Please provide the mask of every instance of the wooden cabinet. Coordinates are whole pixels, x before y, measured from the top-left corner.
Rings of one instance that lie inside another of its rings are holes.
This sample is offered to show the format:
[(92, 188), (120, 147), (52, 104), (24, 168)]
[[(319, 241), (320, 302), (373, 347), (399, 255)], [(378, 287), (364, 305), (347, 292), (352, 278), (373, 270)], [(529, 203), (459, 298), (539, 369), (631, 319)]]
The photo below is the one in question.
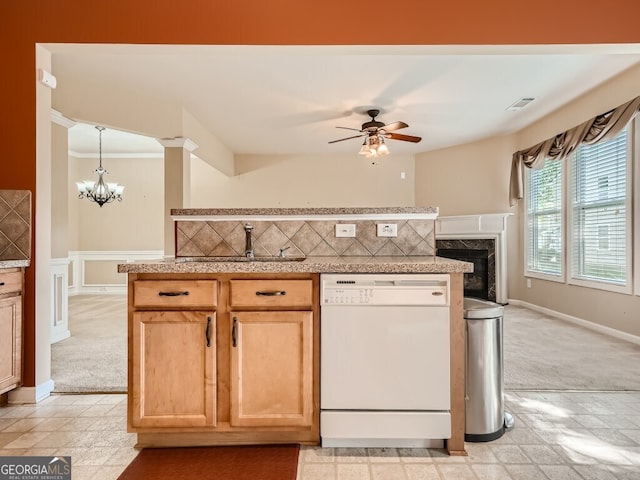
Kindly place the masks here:
[[(311, 280), (231, 280), (231, 288), (231, 382), (230, 386), (231, 402), (231, 426), (311, 426), (313, 422), (313, 335), (312, 288)], [(263, 311), (254, 310), (265, 307), (271, 310)], [(300, 311), (293, 308), (307, 308)]]
[(21, 385), (22, 381), (22, 335), (23, 273), (21, 268), (0, 269), (0, 395)]
[(130, 365), (129, 369), (130, 417), (130, 427), (137, 428), (214, 426), (216, 421), (216, 323), (217, 281), (185, 281), (181, 283), (170, 281), (134, 281), (132, 289), (133, 297), (131, 302), (136, 310), (132, 312), (130, 324)]
[(133, 319), (133, 335), (137, 340), (133, 350), (132, 391), (133, 398), (132, 425), (143, 427), (194, 427), (215, 425), (215, 344), (212, 337), (215, 331), (215, 312), (196, 312), (154, 311), (150, 312), (135, 312)]
[(148, 274), (129, 274), (129, 431), (138, 432), (138, 446), (175, 446), (289, 442), (319, 444), (319, 337), (318, 332), (319, 276), (314, 274)]

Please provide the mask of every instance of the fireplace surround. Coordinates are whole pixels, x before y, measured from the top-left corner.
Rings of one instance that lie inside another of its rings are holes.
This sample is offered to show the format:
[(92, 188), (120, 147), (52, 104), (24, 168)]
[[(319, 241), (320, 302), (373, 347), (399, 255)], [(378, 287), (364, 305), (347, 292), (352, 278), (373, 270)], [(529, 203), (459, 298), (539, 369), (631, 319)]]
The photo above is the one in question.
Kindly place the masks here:
[(496, 302), (495, 239), (436, 239), (436, 251), (437, 256), (455, 259), (469, 262), (474, 264), (474, 272), (464, 274), (464, 296), (479, 298)]
[(474, 274), (465, 274), (465, 296), (470, 296), (482, 298), (502, 304), (506, 304), (508, 299), (507, 284), (507, 220), (513, 213), (499, 213), (497, 214), (487, 214), (439, 217), (436, 221), (436, 247), (438, 256), (458, 259), (474, 263)]

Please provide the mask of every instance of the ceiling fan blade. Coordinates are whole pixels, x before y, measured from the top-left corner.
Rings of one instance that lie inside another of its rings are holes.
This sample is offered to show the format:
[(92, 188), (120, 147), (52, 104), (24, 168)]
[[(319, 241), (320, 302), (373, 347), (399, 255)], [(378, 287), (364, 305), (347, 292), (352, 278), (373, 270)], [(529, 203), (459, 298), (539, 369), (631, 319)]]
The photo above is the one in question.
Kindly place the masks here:
[(340, 139), (331, 141), (328, 142), (329, 144), (338, 142), (355, 138), (358, 138), (363, 136), (366, 134), (360, 134), (362, 135), (357, 135)]
[(408, 127), (408, 124), (407, 124), (403, 122), (399, 121), (384, 126), (382, 127), (381, 128), (388, 132), (389, 131), (397, 130), (400, 129)]
[(385, 137), (390, 139), (406, 141), (410, 142), (417, 143), (421, 141), (421, 137), (400, 134), (394, 133), (389, 133), (385, 135)]
[(338, 126), (336, 128), (351, 130), (361, 132), (363, 131), (360, 129), (352, 128), (348, 127), (344, 127)]

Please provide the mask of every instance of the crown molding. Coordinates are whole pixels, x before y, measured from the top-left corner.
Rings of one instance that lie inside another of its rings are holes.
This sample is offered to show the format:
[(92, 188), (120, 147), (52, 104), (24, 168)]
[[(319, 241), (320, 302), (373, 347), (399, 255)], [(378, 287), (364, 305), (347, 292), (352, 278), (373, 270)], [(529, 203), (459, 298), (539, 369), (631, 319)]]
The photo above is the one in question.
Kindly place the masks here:
[(180, 137), (173, 138), (168, 138), (156, 139), (163, 147), (168, 148), (174, 147), (183, 148), (192, 153), (198, 146), (197, 144), (188, 138)]
[(68, 129), (76, 125), (78, 123), (64, 116), (61, 112), (51, 108), (51, 121), (56, 124)]

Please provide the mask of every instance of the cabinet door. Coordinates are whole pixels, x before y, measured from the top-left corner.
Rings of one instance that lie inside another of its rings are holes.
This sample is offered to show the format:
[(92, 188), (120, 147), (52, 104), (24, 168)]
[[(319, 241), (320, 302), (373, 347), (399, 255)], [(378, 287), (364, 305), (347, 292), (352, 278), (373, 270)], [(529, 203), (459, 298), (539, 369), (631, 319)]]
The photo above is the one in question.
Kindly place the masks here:
[(22, 348), (22, 315), (21, 311), (22, 299), (21, 295), (0, 299), (0, 394), (21, 385), (21, 370), (22, 360), (21, 356)]
[(232, 312), (231, 317), (231, 413), (230, 422), (232, 426), (310, 426), (312, 422), (313, 392), (312, 347), (312, 328), (313, 316), (311, 311), (264, 311), (260, 312)]
[(133, 313), (133, 324), (130, 371), (131, 425), (135, 427), (199, 427), (215, 425), (215, 375), (216, 369), (215, 312), (150, 311)]

